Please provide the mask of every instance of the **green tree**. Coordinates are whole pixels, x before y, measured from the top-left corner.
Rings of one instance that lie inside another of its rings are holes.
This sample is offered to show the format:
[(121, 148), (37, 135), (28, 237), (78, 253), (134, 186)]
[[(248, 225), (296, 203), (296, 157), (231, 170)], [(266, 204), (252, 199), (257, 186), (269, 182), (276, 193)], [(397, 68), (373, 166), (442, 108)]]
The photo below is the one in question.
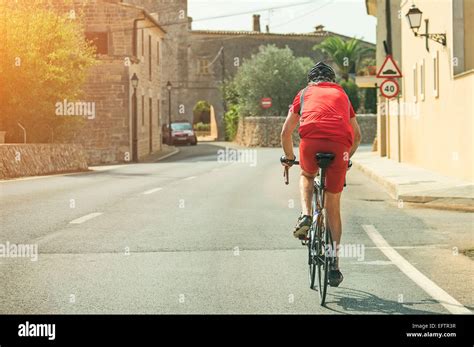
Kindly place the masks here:
[(357, 112), (359, 108), (360, 104), (359, 90), (358, 86), (351, 80), (347, 80), (349, 81), (343, 81), (341, 82), (341, 86), (345, 91), (349, 98), (355, 112)]
[[(252, 55), (250, 59), (245, 60), (234, 78), (235, 92), (237, 95), (239, 110), (243, 116), (268, 116), (272, 115), (277, 116), (286, 116), (288, 108), (297, 92), (306, 85), (306, 74), (313, 64), (310, 58), (296, 58), (291, 50), (287, 47), (283, 49), (278, 48), (274, 45), (268, 45), (259, 47), (259, 53)], [(263, 97), (272, 97), (272, 107), (266, 110), (262, 109), (260, 103)]]
[(201, 100), (196, 103), (196, 104), (193, 109), (193, 116), (194, 120), (193, 122), (194, 124), (202, 122), (203, 123), (210, 123), (210, 105), (206, 100)]
[(369, 56), (373, 56), (375, 52), (374, 48), (370, 47), (364, 47), (359, 39), (353, 38), (348, 40), (344, 40), (337, 36), (330, 36), (319, 44), (314, 46), (313, 50), (322, 52), (324, 54), (334, 62), (339, 70), (343, 79), (347, 81), (349, 78), (349, 73), (355, 72), (358, 67), (359, 62), (363, 59)]
[(375, 88), (367, 88), (365, 89), (364, 102), (364, 107), (367, 113), (377, 113), (377, 89)]
[(55, 104), (63, 100), (73, 101), (81, 98), (81, 88), (87, 74), (88, 69), (96, 63), (94, 47), (85, 40), (79, 14), (75, 19), (69, 17), (69, 13), (61, 12), (48, 5), (48, 0), (0, 1), (0, 34), (2, 42), (0, 48), (0, 93), (2, 101), (0, 105), (0, 128), (7, 131), (7, 140), (14, 141), (19, 139), (12, 136), (19, 130), (18, 121), (27, 129), (28, 142), (48, 142), (53, 131), (57, 136), (59, 131), (65, 131), (84, 121), (75, 117), (56, 116), (55, 111)]
[(221, 87), (221, 89), (225, 102), (227, 109), (230, 109), (233, 105), (237, 105), (239, 101), (239, 97), (238, 93), (236, 89), (235, 79), (227, 79)]
[(239, 109), (238, 105), (235, 104), (230, 107), (229, 111), (226, 112), (224, 116), (225, 130), (225, 140), (228, 141), (233, 141), (237, 133), (239, 118)]

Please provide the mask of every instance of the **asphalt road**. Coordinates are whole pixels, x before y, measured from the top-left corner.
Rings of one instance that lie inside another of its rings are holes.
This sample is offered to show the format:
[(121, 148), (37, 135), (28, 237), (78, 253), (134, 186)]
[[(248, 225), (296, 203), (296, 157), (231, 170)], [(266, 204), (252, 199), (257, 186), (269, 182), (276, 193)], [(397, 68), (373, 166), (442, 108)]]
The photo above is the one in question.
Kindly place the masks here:
[(460, 253), (464, 246), (473, 244), (473, 213), (432, 210), (395, 202), (378, 186), (354, 168), (348, 175), (348, 186), (343, 195), (343, 243), (356, 247), (361, 253), (340, 259), (345, 279), (339, 288), (330, 288), (326, 308), (319, 305), (317, 292), (309, 289), (305, 248), (291, 236), (291, 230), (300, 211), (297, 182), (298, 168), (291, 169), (290, 186), (283, 185), (282, 170), (278, 162), (281, 151), (277, 149), (257, 149), (255, 162), (240, 163), (218, 160), (218, 150), (227, 145), (202, 143), (195, 147), (182, 147), (179, 154), (157, 163), (123, 165), (89, 173), (0, 182), (0, 244), (30, 244), (38, 246), (38, 259), (11, 257), (0, 257), (0, 313), (306, 313), (329, 314), (404, 314), (468, 313), (474, 309), (472, 260)]

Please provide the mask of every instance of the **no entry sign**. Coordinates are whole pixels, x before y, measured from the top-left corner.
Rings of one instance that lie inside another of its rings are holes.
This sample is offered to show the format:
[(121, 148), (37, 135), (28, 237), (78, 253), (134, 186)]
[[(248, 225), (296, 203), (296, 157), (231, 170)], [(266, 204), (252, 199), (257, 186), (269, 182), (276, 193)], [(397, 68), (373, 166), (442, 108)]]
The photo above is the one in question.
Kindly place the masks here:
[(380, 90), (383, 96), (389, 99), (394, 98), (398, 95), (399, 91), (399, 86), (396, 80), (392, 79), (385, 79), (380, 86)]
[(272, 105), (272, 98), (262, 98), (261, 101), (261, 107), (265, 109), (267, 109), (271, 107)]

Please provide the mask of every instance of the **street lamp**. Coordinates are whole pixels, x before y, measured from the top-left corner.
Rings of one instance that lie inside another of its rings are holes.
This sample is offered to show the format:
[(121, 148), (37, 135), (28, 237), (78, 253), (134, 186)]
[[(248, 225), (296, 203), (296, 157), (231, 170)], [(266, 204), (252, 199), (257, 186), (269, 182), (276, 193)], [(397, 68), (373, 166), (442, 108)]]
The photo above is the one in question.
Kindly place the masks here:
[(412, 5), (412, 6), (406, 15), (410, 28), (414, 31), (415, 35), (416, 36), (419, 29), (421, 25), (422, 16), (422, 12), (414, 5)]
[(138, 144), (137, 146), (138, 138), (138, 133), (137, 135), (138, 130), (137, 99), (137, 88), (139, 80), (138, 76), (134, 73), (131, 79), (131, 83), (133, 88), (132, 103), (133, 114), (132, 125), (132, 159), (134, 162), (138, 162)]
[(425, 34), (418, 34), (418, 31), (421, 25), (422, 15), (422, 11), (420, 10), (413, 4), (409, 10), (406, 15), (409, 25), (413, 32), (416, 37), (425, 37), (426, 41), (426, 48), (429, 52), (428, 40), (430, 39), (445, 46), (446, 46), (446, 33), (440, 33), (432, 34), (428, 33), (429, 20), (425, 19)]
[(168, 91), (168, 103), (169, 107), (168, 122), (168, 144), (170, 145), (172, 144), (172, 140), (171, 121), (171, 93), (172, 85), (170, 81), (168, 81), (166, 85), (166, 87)]

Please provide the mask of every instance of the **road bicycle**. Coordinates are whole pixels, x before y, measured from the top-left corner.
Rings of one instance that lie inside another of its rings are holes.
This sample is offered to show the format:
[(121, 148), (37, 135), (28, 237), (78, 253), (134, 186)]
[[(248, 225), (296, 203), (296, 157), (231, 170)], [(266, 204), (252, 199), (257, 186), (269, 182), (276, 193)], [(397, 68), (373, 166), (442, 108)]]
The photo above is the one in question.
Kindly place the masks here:
[[(316, 153), (315, 160), (318, 162), (319, 172), (314, 181), (314, 185), (311, 209), (313, 220), (306, 239), (302, 241), (302, 244), (307, 246), (308, 250), (309, 282), (311, 289), (315, 290), (316, 274), (317, 280), (320, 303), (323, 307), (326, 299), (328, 283), (328, 274), (329, 270), (336, 260), (335, 255), (336, 251), (333, 247), (333, 242), (330, 229), (327, 220), (327, 213), (324, 206), (325, 186), (326, 170), (336, 155), (332, 153), (321, 153)], [(282, 156), (279, 161), (294, 165), (299, 165), (299, 162), (295, 160), (291, 161)], [(285, 184), (289, 185), (289, 167), (284, 167), (284, 174)], [(348, 169), (352, 164), (350, 159), (348, 163)]]

